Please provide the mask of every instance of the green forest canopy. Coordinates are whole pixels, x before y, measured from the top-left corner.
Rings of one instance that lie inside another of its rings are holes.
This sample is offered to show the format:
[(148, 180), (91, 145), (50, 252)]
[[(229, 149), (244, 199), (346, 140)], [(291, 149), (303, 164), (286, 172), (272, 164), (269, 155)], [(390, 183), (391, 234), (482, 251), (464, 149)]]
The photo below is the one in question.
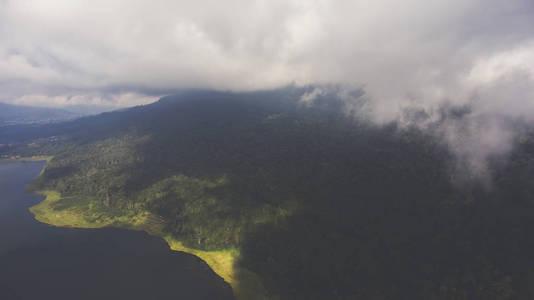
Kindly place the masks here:
[[(395, 124), (378, 127), (346, 117), (334, 100), (307, 107), (298, 104), (300, 90), (288, 89), (266, 92), (241, 94), (195, 91), (164, 98), (155, 104), (38, 128), (18, 127), (22, 143), (4, 148), (3, 152), (27, 155), (55, 155), (42, 175), (32, 183), (31, 189), (52, 189), (71, 199), (84, 199), (106, 214), (127, 214), (143, 209), (160, 216), (165, 224), (165, 231), (188, 247), (204, 250), (239, 249), (239, 265), (259, 275), (271, 298), (292, 299), (534, 299), (534, 254), (533, 184), (534, 156), (532, 135), (524, 134), (505, 164), (490, 164), (491, 185), (463, 178), (455, 168), (455, 159), (441, 141), (416, 129), (398, 129)], [(37, 147), (25, 147), (28, 140), (37, 143)], [(63, 202), (64, 207), (78, 203)]]

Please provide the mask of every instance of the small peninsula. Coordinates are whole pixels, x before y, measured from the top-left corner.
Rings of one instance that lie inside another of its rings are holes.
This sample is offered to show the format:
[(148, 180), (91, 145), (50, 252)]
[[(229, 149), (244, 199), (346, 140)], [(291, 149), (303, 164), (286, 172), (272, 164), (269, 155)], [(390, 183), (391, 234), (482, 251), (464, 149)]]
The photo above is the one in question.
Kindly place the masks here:
[[(167, 242), (172, 250), (184, 252), (195, 255), (205, 261), (212, 269), (216, 273), (232, 286), (236, 299), (268, 299), (256, 274), (236, 266), (236, 260), (240, 257), (237, 248), (215, 251), (206, 251), (189, 248), (163, 232), (164, 223), (160, 218), (146, 211), (128, 215), (110, 214), (101, 208), (95, 207), (86, 202), (62, 197), (57, 191), (36, 191), (36, 193), (46, 197), (43, 201), (31, 207), (30, 211), (38, 221), (54, 226), (60, 227), (93, 228), (115, 227), (133, 230), (140, 230), (162, 238)], [(61, 204), (68, 203), (67, 207)]]

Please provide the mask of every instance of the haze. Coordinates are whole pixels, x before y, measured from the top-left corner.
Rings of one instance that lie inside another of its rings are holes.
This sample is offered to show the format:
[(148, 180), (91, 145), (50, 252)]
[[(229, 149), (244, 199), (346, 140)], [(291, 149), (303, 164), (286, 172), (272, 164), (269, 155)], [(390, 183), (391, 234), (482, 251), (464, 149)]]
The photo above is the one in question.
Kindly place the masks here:
[[(527, 0), (503, 1), (499, 0), (369, 1), (248, 1), (242, 0), (218, 1), (16, 1), (0, 0), (0, 101), (23, 105), (59, 106), (94, 104), (121, 107), (153, 102), (161, 96), (186, 88), (199, 88), (240, 91), (275, 88), (292, 84), (319, 86), (315, 95), (305, 95), (308, 102), (334, 85), (338, 94), (345, 97), (349, 114), (355, 112), (349, 108), (364, 100), (363, 110), (369, 120), (382, 124), (393, 121), (413, 125), (413, 120), (406, 120), (406, 110), (424, 111), (426, 117), (415, 124), (422, 128), (440, 121), (438, 134), (472, 165), (482, 168), (488, 156), (506, 154), (516, 134), (507, 120), (532, 121), (534, 116), (534, 2)], [(443, 107), (469, 107), (469, 113), (459, 120), (443, 120)], [(347, 90), (362, 90), (357, 100)]]

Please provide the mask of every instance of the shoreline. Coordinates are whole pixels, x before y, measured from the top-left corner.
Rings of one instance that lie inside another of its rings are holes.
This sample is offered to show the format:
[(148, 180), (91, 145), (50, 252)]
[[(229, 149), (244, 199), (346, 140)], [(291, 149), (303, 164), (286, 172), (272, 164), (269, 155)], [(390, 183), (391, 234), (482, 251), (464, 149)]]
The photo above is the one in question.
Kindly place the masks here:
[[(166, 242), (171, 250), (187, 253), (195, 256), (203, 261), (219, 276), (231, 286), (236, 300), (268, 300), (267, 293), (258, 275), (244, 268), (238, 267), (236, 263), (240, 257), (239, 249), (232, 248), (214, 251), (207, 251), (185, 247), (180, 241), (163, 232), (164, 222), (158, 217), (146, 211), (110, 217), (103, 214), (96, 215), (90, 202), (84, 207), (75, 206), (62, 209), (54, 209), (64, 199), (59, 192), (49, 190), (43, 190), (31, 192), (45, 196), (44, 200), (30, 207), (29, 210), (37, 221), (56, 227), (62, 227), (88, 229), (95, 229), (107, 227), (112, 227), (131, 230), (144, 231), (153, 236), (161, 238)], [(29, 157), (6, 161), (0, 160), (0, 162), (17, 162), (44, 161), (48, 162), (53, 158), (50, 156)], [(45, 163), (43, 170), (47, 167)]]

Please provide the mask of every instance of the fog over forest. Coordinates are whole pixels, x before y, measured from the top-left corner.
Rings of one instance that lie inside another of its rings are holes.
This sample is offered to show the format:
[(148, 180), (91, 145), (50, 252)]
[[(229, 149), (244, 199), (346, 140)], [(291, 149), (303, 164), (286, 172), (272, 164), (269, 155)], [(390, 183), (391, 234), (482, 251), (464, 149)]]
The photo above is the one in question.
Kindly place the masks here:
[(507, 154), (518, 136), (517, 123), (530, 124), (534, 119), (534, 4), (531, 0), (439, 0), (423, 2), (414, 0), (400, 2), (391, 0), (367, 1), (247, 1), (243, 0), (219, 1), (52, 1), (37, 0), (19, 1), (2, 0), (0, 4), (0, 101), (16, 104), (47, 106), (93, 105), (129, 106), (153, 102), (162, 96), (187, 88), (245, 91), (277, 88), (289, 85), (317, 85), (318, 89), (304, 98), (311, 105), (314, 97), (333, 93), (345, 98), (347, 112), (381, 125), (398, 120), (402, 126), (415, 126), (431, 130), (449, 144), (461, 160), (476, 172), (483, 172), (488, 158)]

